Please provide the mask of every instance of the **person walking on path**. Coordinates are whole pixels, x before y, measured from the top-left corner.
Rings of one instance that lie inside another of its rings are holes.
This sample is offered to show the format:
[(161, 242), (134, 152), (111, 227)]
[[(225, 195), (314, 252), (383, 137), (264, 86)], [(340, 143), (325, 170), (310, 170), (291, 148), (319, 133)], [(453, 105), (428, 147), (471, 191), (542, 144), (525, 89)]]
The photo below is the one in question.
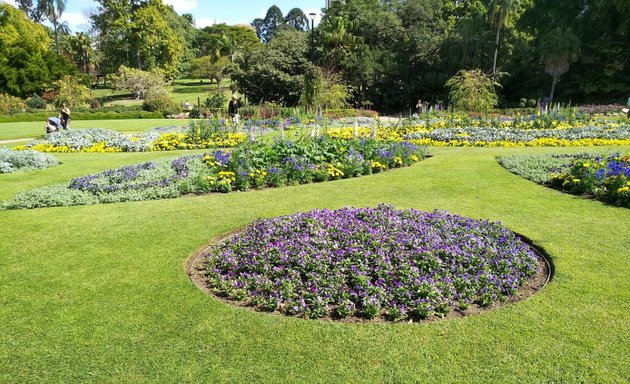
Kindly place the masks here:
[(66, 103), (62, 103), (61, 112), (61, 120), (62, 126), (64, 130), (69, 130), (69, 126), (71, 118), (70, 117), (70, 110)]

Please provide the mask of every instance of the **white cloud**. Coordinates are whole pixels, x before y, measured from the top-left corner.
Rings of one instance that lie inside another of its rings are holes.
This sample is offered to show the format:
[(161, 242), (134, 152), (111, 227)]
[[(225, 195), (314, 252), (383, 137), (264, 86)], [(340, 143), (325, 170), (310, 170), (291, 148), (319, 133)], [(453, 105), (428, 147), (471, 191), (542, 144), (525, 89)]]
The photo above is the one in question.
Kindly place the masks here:
[(2, 0), (4, 1), (0, 1), (0, 3), (7, 3), (12, 6), (17, 7), (17, 5), (15, 1), (11, 0)]
[(204, 28), (204, 27), (213, 25), (216, 23), (220, 23), (220, 22), (211, 17), (198, 17), (200, 18), (195, 18), (195, 24), (197, 28)]
[(185, 13), (190, 13), (198, 8), (198, 0), (164, 0), (164, 4), (172, 5), (176, 12), (180, 14)]

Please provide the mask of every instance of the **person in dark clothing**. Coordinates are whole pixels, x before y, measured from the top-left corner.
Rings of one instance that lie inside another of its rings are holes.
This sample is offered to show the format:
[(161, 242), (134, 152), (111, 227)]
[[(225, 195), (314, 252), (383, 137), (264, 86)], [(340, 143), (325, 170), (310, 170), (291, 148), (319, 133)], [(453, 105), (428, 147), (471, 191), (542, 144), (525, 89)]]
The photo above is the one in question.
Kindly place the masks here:
[(233, 95), (231, 101), (229, 102), (228, 109), (228, 114), (230, 118), (230, 119), (238, 121), (238, 110), (240, 106), (237, 95)]
[(64, 130), (69, 130), (70, 116), (70, 110), (67, 105), (64, 103), (62, 104), (61, 113), (61, 123)]

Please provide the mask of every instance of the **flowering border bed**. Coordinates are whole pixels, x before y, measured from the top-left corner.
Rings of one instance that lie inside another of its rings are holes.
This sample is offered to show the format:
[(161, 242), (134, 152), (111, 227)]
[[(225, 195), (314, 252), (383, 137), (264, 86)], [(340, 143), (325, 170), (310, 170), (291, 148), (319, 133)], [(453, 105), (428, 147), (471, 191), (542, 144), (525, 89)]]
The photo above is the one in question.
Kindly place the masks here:
[(361, 176), (410, 165), (425, 158), (424, 149), (405, 142), (387, 142), (372, 140), (345, 140), (325, 138), (303, 138), (298, 141), (278, 140), (272, 143), (252, 142), (243, 143), (230, 151), (218, 150), (211, 154), (186, 156), (173, 159), (163, 159), (109, 170), (96, 174), (76, 178), (67, 183), (43, 187), (20, 193), (0, 205), (1, 209), (16, 209), (79, 205), (170, 198), (186, 194), (202, 194), (212, 192), (246, 191), (251, 188), (277, 187)]
[(523, 155), (498, 158), (499, 163), (511, 172), (543, 185), (573, 194), (596, 199), (618, 206), (630, 208), (630, 153), (623, 155), (619, 153), (609, 154), (594, 154), (582, 153), (576, 154)]
[(71, 153), (75, 152), (90, 153), (129, 152), (163, 151), (172, 150), (191, 149), (224, 148), (233, 147), (246, 140), (246, 135), (242, 133), (217, 131), (201, 136), (194, 136), (191, 129), (186, 132), (182, 132), (180, 127), (160, 127), (135, 135), (128, 135), (120, 132), (97, 128), (78, 130), (63, 131), (47, 134), (44, 139), (31, 142), (25, 145), (15, 146), (14, 150), (26, 150), (30, 149), (50, 153)]
[(321, 210), (255, 221), (241, 232), (223, 240), (201, 253), (197, 266), (201, 270), (202, 284), (210, 293), (238, 304), (260, 310), (307, 318), (359, 319), (416, 320), (446, 316), (451, 311), (461, 314), (471, 313), (499, 302), (510, 300), (537, 275), (538, 289), (546, 282), (539, 259), (534, 250), (501, 224), (471, 219), (438, 211), (431, 213), (409, 210), (400, 211), (386, 205), (380, 205), (376, 208), (345, 208), (334, 211)]

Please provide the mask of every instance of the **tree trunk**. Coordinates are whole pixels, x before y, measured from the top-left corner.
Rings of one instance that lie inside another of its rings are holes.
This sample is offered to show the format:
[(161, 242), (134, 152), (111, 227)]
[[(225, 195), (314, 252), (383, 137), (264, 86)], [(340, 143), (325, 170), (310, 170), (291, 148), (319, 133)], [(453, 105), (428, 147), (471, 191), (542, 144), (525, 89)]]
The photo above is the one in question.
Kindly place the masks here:
[(548, 105), (551, 105), (553, 99), (555, 88), (559, 78), (559, 76), (555, 75), (553, 75), (553, 78), (551, 90), (549, 98)]
[(500, 37), (501, 25), (502, 15), (502, 11), (501, 11), (499, 16), (499, 20), (498, 25), (496, 37), (495, 48), (494, 58), (493, 65), (493, 70), (492, 72), (494, 77), (496, 74), (496, 70), (498, 54), (499, 45)]
[(57, 24), (55, 21), (53, 24), (54, 28), (55, 40), (55, 46), (57, 55), (59, 55), (59, 46), (58, 37)]

